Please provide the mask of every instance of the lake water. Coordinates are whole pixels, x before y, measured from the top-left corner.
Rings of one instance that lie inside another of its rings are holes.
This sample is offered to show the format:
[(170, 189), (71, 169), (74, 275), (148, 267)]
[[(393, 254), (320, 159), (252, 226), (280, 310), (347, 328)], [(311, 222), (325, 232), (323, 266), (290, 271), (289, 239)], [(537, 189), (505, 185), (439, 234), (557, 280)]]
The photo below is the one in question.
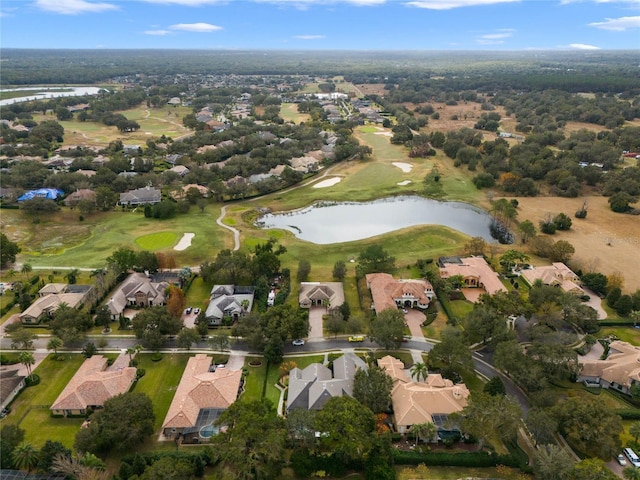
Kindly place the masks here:
[[(9, 92), (24, 91), (24, 96), (7, 99), (0, 101), (0, 106), (10, 105), (15, 103), (33, 100), (38, 100), (50, 98), (74, 96), (95, 95), (99, 92), (100, 88), (96, 87), (74, 87), (53, 86), (49, 87), (24, 87), (12, 89), (1, 89), (2, 92)], [(69, 91), (59, 92), (47, 91), (50, 89), (54, 90), (67, 89), (68, 87)]]
[(349, 203), (324, 202), (318, 203), (306, 208), (289, 212), (263, 215), (255, 223), (262, 228), (276, 228), (291, 231), (297, 238), (317, 244), (341, 243), (363, 239), (416, 225), (443, 225), (472, 236), (482, 237), (488, 242), (496, 243), (490, 233), (491, 216), (484, 210), (462, 202), (445, 202), (413, 196), (400, 196), (363, 203), (347, 202)]

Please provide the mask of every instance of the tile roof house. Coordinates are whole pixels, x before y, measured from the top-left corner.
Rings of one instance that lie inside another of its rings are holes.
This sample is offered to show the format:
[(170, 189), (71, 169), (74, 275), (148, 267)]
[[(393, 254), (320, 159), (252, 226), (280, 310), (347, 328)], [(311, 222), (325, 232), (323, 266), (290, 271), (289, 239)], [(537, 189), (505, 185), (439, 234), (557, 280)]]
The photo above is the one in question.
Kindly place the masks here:
[(117, 319), (124, 311), (126, 307), (145, 307), (157, 305), (163, 305), (165, 302), (165, 290), (170, 286), (166, 281), (154, 282), (143, 273), (137, 272), (132, 273), (120, 284), (106, 303), (112, 318)]
[(251, 286), (219, 285), (214, 285), (210, 294), (210, 300), (205, 313), (209, 325), (221, 325), (223, 318), (229, 317), (235, 320), (251, 311), (254, 300), (255, 287)]
[(186, 367), (162, 426), (163, 435), (168, 438), (182, 436), (185, 442), (192, 443), (198, 443), (203, 439), (210, 437), (212, 432), (204, 436), (200, 430), (204, 427), (211, 427), (211, 423), (226, 409), (235, 401), (240, 390), (242, 373), (240, 370), (233, 370), (226, 368), (212, 368), (211, 358), (204, 354), (197, 354), (189, 359)]
[(323, 306), (327, 308), (336, 308), (341, 306), (344, 302), (344, 291), (342, 282), (301, 282), (299, 294), (299, 306), (302, 308), (309, 308), (317, 306)]
[(534, 284), (537, 280), (541, 280), (543, 284), (558, 287), (566, 292), (578, 295), (583, 295), (584, 291), (579, 284), (579, 277), (568, 267), (564, 263), (556, 262), (549, 266), (545, 266), (533, 267), (529, 269), (522, 270), (521, 275), (530, 286)]
[(440, 276), (444, 279), (459, 275), (463, 277), (464, 286), (468, 288), (483, 288), (488, 294), (493, 295), (499, 292), (507, 292), (507, 290), (500, 280), (498, 275), (489, 265), (483, 257), (477, 257), (473, 256), (464, 258), (456, 257), (439, 258), (438, 262), (440, 269)]
[(79, 189), (74, 192), (70, 193), (64, 200), (65, 206), (71, 207), (75, 206), (82, 201), (86, 201), (95, 202), (96, 195), (95, 191), (88, 189)]
[(433, 287), (429, 281), (421, 279), (395, 279), (392, 275), (385, 273), (373, 273), (365, 275), (367, 286), (371, 292), (373, 303), (372, 308), (378, 313), (390, 308), (398, 308), (402, 307), (426, 309), (435, 295)]
[(177, 165), (167, 170), (167, 172), (173, 172), (177, 174), (182, 177), (183, 177), (190, 172), (189, 168), (183, 165)]
[(61, 304), (65, 304), (72, 308), (88, 308), (93, 305), (95, 298), (95, 288), (91, 285), (46, 284), (38, 293), (38, 298), (26, 309), (19, 315), (20, 321), (27, 324), (36, 324), (53, 317), (55, 312)]
[(631, 386), (640, 382), (640, 347), (634, 346), (626, 342), (620, 341), (614, 341), (610, 343), (608, 356), (605, 360), (598, 359), (579, 361), (582, 367), (579, 375), (577, 381), (581, 382), (586, 380), (592, 383), (597, 383), (606, 388), (614, 388), (629, 395)]
[(386, 356), (378, 360), (378, 364), (393, 380), (393, 386), (391, 396), (394, 414), (394, 422), (397, 432), (404, 434), (409, 431), (412, 425), (424, 423), (432, 423), (436, 425), (439, 439), (458, 430), (449, 426), (446, 421), (450, 414), (461, 411), (466, 405), (470, 393), (465, 384), (454, 384), (451, 380), (445, 379), (439, 374), (429, 374), (425, 382), (412, 381), (405, 371), (403, 362), (391, 356)]
[(120, 356), (124, 361), (117, 361), (109, 367), (107, 358), (101, 355), (96, 355), (87, 358), (50, 408), (53, 415), (86, 415), (88, 408), (98, 408), (103, 406), (105, 401), (117, 395), (128, 392), (136, 377), (137, 368), (133, 367), (123, 366), (128, 364), (128, 356)]
[(186, 198), (187, 192), (192, 188), (196, 189), (202, 196), (202, 197), (207, 198), (209, 195), (209, 189), (204, 186), (196, 184), (188, 184), (183, 186), (180, 190), (174, 191), (171, 194), (172, 197), (176, 199), (181, 199)]
[(296, 367), (290, 371), (287, 401), (286, 407), (287, 411), (298, 408), (303, 408), (311, 410), (320, 410), (330, 398), (353, 394), (353, 383), (356, 371), (360, 369), (367, 369), (366, 363), (359, 357), (353, 353), (347, 353), (333, 361), (333, 372), (326, 366), (319, 363), (314, 363), (301, 370)]
[(27, 377), (18, 374), (19, 370), (14, 368), (12, 369), (4, 369), (0, 370), (0, 410), (2, 410), (9, 405), (18, 394), (25, 386), (25, 378)]
[(161, 202), (161, 191), (149, 186), (133, 190), (120, 194), (120, 198), (119, 202), (121, 205), (132, 206), (151, 204), (155, 204)]

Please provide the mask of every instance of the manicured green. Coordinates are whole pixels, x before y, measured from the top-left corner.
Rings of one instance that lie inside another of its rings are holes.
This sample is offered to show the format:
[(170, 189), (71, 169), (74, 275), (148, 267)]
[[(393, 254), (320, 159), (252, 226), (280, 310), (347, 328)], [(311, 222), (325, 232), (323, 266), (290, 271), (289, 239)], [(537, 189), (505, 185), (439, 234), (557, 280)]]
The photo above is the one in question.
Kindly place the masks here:
[[(239, 400), (249, 402), (259, 400), (262, 398), (263, 387), (265, 379), (267, 375), (267, 366), (265, 360), (259, 357), (247, 357), (245, 361), (245, 368), (247, 369), (248, 373), (245, 380), (244, 391)], [(260, 366), (251, 366), (249, 362), (256, 361), (262, 362)]]
[(17, 424), (26, 431), (26, 440), (33, 443), (37, 447), (42, 446), (47, 439), (57, 440), (68, 446), (72, 446), (75, 434), (83, 419), (57, 419), (51, 418), (49, 408), (54, 402), (85, 359), (81, 354), (66, 354), (60, 356), (63, 360), (54, 360), (52, 355), (47, 356), (34, 371), (41, 379), (39, 384), (25, 389), (19, 394), (11, 405), (11, 413), (4, 421)]
[(172, 247), (178, 242), (178, 233), (171, 231), (164, 231), (141, 236), (135, 239), (135, 244), (139, 247), (145, 250), (158, 251)]
[(180, 353), (176, 354), (170, 354), (166, 353), (162, 355), (162, 360), (155, 362), (151, 360), (152, 354), (143, 352), (137, 355), (138, 362), (138, 368), (144, 369), (146, 373), (137, 383), (133, 390), (137, 392), (146, 393), (153, 401), (154, 412), (156, 416), (155, 421), (155, 426), (158, 431), (162, 425), (176, 390), (187, 364), (189, 359), (193, 354)]
[(211, 289), (211, 285), (206, 284), (201, 276), (197, 276), (191, 283), (186, 294), (187, 305), (190, 305), (194, 307), (205, 308), (209, 301)]

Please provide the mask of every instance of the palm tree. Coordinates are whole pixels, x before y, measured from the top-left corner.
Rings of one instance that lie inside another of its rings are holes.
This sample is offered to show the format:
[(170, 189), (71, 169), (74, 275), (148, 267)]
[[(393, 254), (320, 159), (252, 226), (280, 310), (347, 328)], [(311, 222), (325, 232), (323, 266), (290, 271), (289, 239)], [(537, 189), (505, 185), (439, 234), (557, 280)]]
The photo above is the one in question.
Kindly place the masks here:
[(78, 480), (107, 480), (109, 477), (108, 472), (104, 471), (100, 468), (87, 465), (84, 457), (73, 457), (62, 455), (57, 455), (54, 460), (53, 467), (54, 471), (65, 474)]
[(30, 442), (23, 441), (13, 450), (12, 455), (14, 467), (20, 470), (25, 469), (29, 472), (37, 465), (39, 459), (37, 450)]
[(623, 473), (623, 477), (627, 480), (640, 480), (640, 469), (634, 466), (630, 465), (630, 466), (625, 467), (622, 472)]
[(47, 350), (53, 350), (55, 355), (57, 355), (57, 349), (61, 348), (63, 341), (59, 338), (54, 336), (49, 339), (49, 340), (47, 344)]
[(26, 367), (28, 374), (30, 378), (32, 374), (31, 366), (35, 363), (35, 359), (32, 352), (24, 351), (18, 355), (18, 361)]
[(411, 367), (410, 372), (413, 378), (414, 376), (419, 383), (421, 376), (423, 380), (427, 380), (426, 379), (428, 375), (428, 370), (427, 366), (423, 363), (421, 362), (417, 362)]
[(415, 442), (414, 446), (417, 446), (418, 440), (421, 439), (425, 440), (429, 440), (433, 438), (437, 431), (436, 425), (430, 422), (425, 423), (417, 424), (412, 425), (409, 431), (415, 435)]
[(64, 277), (68, 282), (70, 284), (75, 284), (77, 280), (77, 278), (79, 274), (79, 270), (75, 268), (70, 269)]
[(135, 347), (130, 347), (126, 349), (126, 354), (130, 355), (129, 356), (130, 362), (129, 362), (131, 366), (131, 364), (133, 360), (133, 354), (137, 354), (144, 348), (140, 345), (136, 345)]
[(638, 441), (639, 436), (640, 438), (640, 421), (635, 421), (637, 422), (632, 423), (629, 428), (629, 434), (630, 434), (634, 437), (634, 441), (637, 445)]
[(21, 269), (21, 272), (26, 280), (28, 280), (28, 275), (33, 269), (32, 265), (28, 263), (24, 263)]

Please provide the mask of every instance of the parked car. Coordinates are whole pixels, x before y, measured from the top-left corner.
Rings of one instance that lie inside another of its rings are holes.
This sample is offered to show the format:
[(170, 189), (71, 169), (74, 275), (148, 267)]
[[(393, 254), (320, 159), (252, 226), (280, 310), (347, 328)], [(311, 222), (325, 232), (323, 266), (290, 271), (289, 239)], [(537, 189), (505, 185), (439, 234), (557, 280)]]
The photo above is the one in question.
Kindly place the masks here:
[(350, 336), (348, 340), (350, 341), (348, 342), (362, 342), (364, 341), (364, 337), (362, 336)]
[(197, 315), (199, 314), (201, 310), (199, 309), (201, 308), (195, 308), (193, 311), (194, 314)]
[(618, 463), (622, 466), (626, 466), (627, 464), (627, 462), (623, 454), (619, 454), (617, 457), (617, 459)]
[(408, 312), (409, 311), (405, 308), (402, 309), (403, 314), (407, 314)]
[(188, 307), (185, 311), (186, 314), (191, 314), (192, 312), (192, 307)]
[(302, 339), (296, 339), (292, 341), (292, 345), (295, 346), (303, 346), (305, 343), (306, 342)]

